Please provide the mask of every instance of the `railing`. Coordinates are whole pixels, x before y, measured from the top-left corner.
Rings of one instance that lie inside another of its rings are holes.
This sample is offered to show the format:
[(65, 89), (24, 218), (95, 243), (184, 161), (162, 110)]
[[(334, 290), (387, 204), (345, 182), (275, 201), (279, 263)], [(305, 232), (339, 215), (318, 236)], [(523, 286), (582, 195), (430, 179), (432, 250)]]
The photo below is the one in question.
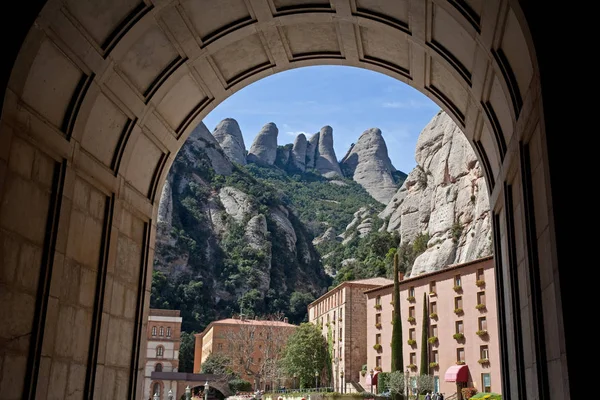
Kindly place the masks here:
[(300, 393), (317, 393), (332, 392), (334, 391), (333, 387), (319, 387), (317, 388), (307, 388), (289, 389), (285, 389), (277, 390), (266, 392), (262, 395), (277, 394)]

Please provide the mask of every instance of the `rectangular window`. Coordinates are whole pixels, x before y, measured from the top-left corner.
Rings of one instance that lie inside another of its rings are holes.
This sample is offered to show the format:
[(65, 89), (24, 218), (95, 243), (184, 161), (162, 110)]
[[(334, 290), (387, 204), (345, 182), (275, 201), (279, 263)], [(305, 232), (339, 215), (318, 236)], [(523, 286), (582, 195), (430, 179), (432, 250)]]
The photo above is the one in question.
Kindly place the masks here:
[(160, 337), (164, 336), (164, 327), (161, 326), (159, 330), (159, 336), (162, 336)]
[(477, 280), (482, 281), (484, 280), (484, 270), (485, 269), (481, 268), (477, 270), (476, 277)]
[(376, 334), (376, 344), (381, 344), (381, 334)]
[(410, 317), (414, 318), (415, 316), (415, 307), (413, 306), (409, 308), (409, 317)]
[(457, 362), (465, 362), (465, 352), (464, 348), (458, 348), (457, 351)]
[(486, 304), (485, 292), (483, 291), (477, 293), (477, 304)]
[(334, 347), (333, 352), (333, 359), (337, 358), (336, 357), (336, 350)]
[(377, 324), (381, 324), (381, 315), (382, 314), (378, 313), (375, 315), (376, 319), (375, 323)]
[(154, 326), (152, 328), (152, 336), (156, 336), (157, 332), (157, 328), (158, 327)]
[(478, 320), (479, 331), (480, 330), (487, 330), (487, 322), (486, 317), (480, 317)]
[(417, 357), (415, 352), (411, 352), (413, 353), (410, 353), (410, 364), (416, 365), (417, 363)]
[(343, 337), (342, 332), (342, 328), (340, 328), (339, 331), (339, 340), (341, 341)]
[(484, 373), (480, 376), (482, 376), (482, 391), (486, 393), (490, 393), (492, 392), (491, 383), (491, 377), (489, 373)]
[(409, 289), (409, 297), (415, 297), (415, 288), (411, 286)]
[(437, 337), (438, 335), (438, 330), (437, 325), (431, 325), (431, 336)]
[(456, 332), (454, 333), (464, 333), (464, 326), (463, 321), (460, 320), (455, 322), (455, 326)]
[(429, 284), (429, 292), (432, 293), (436, 293), (436, 283), (435, 281), (431, 281)]
[(374, 304), (378, 305), (381, 305), (381, 296), (378, 295), (376, 298), (376, 303)]
[(456, 296), (454, 300), (455, 304), (455, 309), (462, 309), (463, 307), (462, 296), (458, 296), (457, 298)]
[(381, 356), (376, 356), (376, 367), (381, 367)]
[(335, 323), (336, 320), (336, 312), (334, 309), (333, 314), (333, 319)]
[(489, 350), (487, 345), (483, 345), (481, 346), (480, 347), (480, 358), (483, 359), (489, 359)]
[(430, 305), (430, 313), (437, 313), (437, 303), (435, 302), (431, 302)]
[(439, 357), (438, 350), (432, 350), (431, 355), (431, 362), (434, 362), (439, 363)]
[(455, 286), (459, 287), (463, 286), (461, 284), (461, 277), (460, 275), (456, 275), (454, 278), (454, 282)]
[(415, 328), (410, 328), (409, 331), (409, 339), (414, 340), (416, 340), (416, 332)]

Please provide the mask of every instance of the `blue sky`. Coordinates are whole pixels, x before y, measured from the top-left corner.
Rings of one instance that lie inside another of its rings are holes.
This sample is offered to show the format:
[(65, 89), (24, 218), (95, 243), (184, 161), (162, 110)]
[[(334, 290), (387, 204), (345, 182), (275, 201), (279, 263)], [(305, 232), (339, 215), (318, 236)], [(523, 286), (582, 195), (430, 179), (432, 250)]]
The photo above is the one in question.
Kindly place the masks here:
[(256, 135), (267, 122), (274, 122), (279, 129), (278, 144), (283, 145), (293, 142), (297, 134), (304, 133), (309, 137), (325, 125), (333, 127), (334, 148), (337, 158), (341, 160), (352, 143), (367, 129), (374, 127), (381, 129), (392, 163), (398, 170), (408, 173), (415, 167), (415, 147), (419, 133), (440, 109), (435, 103), (418, 91), (400, 81), (379, 73), (353, 67), (331, 66), (315, 66), (295, 69), (273, 75), (251, 84), (232, 95), (207, 115), (204, 122), (211, 132), (223, 118), (234, 118), (240, 126), (248, 150)]

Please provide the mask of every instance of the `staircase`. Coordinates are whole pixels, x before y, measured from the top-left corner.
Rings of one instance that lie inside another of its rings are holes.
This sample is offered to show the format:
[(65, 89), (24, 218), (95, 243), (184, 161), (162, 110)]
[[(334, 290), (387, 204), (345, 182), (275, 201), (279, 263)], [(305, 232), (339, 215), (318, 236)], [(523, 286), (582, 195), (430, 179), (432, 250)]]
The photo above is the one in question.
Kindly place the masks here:
[(346, 382), (346, 393), (358, 393), (365, 392), (365, 390), (359, 382), (351, 381), (350, 382)]

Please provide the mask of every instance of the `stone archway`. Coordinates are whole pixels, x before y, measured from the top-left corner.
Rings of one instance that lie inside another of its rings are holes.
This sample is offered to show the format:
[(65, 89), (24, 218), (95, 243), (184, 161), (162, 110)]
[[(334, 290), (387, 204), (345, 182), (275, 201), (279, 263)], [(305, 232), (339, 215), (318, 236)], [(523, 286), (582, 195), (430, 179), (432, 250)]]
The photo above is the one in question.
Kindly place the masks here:
[(232, 0), (215, 2), (195, 0), (108, 0), (104, 1), (48, 0), (19, 49), (5, 93), (0, 126), (0, 239), (2, 243), (2, 276), (0, 298), (3, 302), (2, 355), (3, 369), (0, 386), (9, 398), (99, 398), (138, 399), (142, 391), (145, 324), (148, 308), (158, 196), (172, 160), (194, 126), (220, 102), (243, 87), (270, 74), (298, 67), (320, 64), (353, 65), (387, 74), (420, 90), (451, 115), (474, 146), (485, 169), (493, 212), (496, 263), (498, 273), (503, 377), (502, 392), (513, 398), (570, 398), (561, 289), (558, 274), (557, 238), (547, 145), (547, 116), (543, 111), (539, 67), (525, 16), (516, 1), (451, 0), (379, 2), (368, 0)]

